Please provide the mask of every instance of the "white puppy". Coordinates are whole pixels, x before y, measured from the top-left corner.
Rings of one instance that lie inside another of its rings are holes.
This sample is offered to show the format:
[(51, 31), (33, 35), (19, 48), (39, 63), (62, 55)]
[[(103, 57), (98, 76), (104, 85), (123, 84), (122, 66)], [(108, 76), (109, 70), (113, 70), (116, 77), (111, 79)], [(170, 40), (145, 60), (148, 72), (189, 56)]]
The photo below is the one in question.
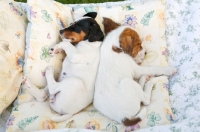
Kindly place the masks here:
[[(136, 57), (141, 50), (142, 52), (141, 41), (139, 35), (135, 32), (133, 28), (129, 26), (121, 26), (116, 29), (110, 32), (106, 37), (101, 47), (100, 60), (95, 86), (94, 101), (93, 103), (95, 108), (100, 112), (111, 119), (123, 124), (127, 126), (133, 125), (141, 121), (146, 114), (146, 109), (141, 109), (141, 103), (147, 106), (150, 102), (151, 91), (154, 83), (152, 79), (146, 82), (148, 80), (148, 76), (154, 76), (165, 75), (169, 76), (176, 73), (176, 69), (172, 67), (146, 67), (140, 66), (134, 61), (134, 57)], [(133, 79), (140, 79), (139, 84)], [(141, 61), (135, 58), (139, 62)], [(142, 59), (144, 58), (138, 57)]]
[[(49, 100), (51, 108), (58, 113), (62, 115), (57, 117), (52, 117), (52, 120), (56, 122), (60, 122), (68, 119), (74, 114), (80, 111), (87, 106), (93, 101), (94, 87), (100, 56), (100, 48), (103, 38), (104, 38), (103, 33), (97, 23), (94, 19), (97, 13), (90, 13), (85, 17), (80, 19), (74, 22), (71, 26), (60, 31), (62, 38), (66, 38), (64, 40), (49, 50), (50, 54), (55, 54), (62, 50), (66, 52), (67, 56), (65, 58), (63, 62), (62, 69), (59, 79), (60, 82), (56, 82), (53, 76), (53, 67), (47, 67), (45, 76), (47, 80), (47, 87), (41, 90), (36, 87), (25, 77), (23, 79), (23, 84), (35, 98), (39, 101), (44, 101), (50, 94)], [(89, 41), (82, 41), (87, 40)]]

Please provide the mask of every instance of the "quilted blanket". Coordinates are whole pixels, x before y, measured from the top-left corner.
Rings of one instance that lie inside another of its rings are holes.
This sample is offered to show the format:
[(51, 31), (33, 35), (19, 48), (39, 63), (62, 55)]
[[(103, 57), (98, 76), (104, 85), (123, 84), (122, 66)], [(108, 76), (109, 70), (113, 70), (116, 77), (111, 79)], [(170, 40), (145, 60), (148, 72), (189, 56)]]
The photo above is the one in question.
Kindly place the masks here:
[[(174, 66), (178, 69), (178, 73), (170, 79), (170, 86), (169, 88), (170, 100), (175, 120), (172, 125), (166, 125), (154, 127), (143, 129), (138, 130), (138, 132), (161, 132), (199, 132), (200, 130), (200, 68), (200, 25), (198, 20), (200, 20), (200, 0), (166, 0), (166, 11), (165, 15), (166, 25), (166, 32), (167, 44), (168, 50), (162, 53), (168, 57), (169, 65)], [(4, 132), (6, 125), (5, 125), (10, 113), (12, 105), (4, 111), (0, 116), (0, 132)], [(89, 132), (92, 130), (80, 129), (58, 129), (56, 130), (47, 130), (42, 132), (56, 132), (60, 131), (67, 132)], [(121, 4), (118, 2), (114, 3), (109, 3), (112, 5)], [(151, 119), (153, 123), (157, 119)], [(126, 3), (130, 3), (130, 1), (126, 1)], [(159, 0), (164, 1), (165, 0)]]

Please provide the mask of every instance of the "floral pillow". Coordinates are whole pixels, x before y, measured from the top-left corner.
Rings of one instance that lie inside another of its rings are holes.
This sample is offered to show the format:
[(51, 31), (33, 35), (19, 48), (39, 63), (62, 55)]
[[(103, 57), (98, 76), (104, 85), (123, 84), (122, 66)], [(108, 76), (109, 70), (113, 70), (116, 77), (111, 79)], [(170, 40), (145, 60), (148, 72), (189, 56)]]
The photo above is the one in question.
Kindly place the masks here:
[(1, 61), (0, 70), (0, 114), (1, 114), (3, 110), (11, 104), (16, 97), (18, 93), (21, 82), (23, 62), (24, 57), (25, 43), (25, 34), (27, 22), (27, 18), (25, 14), (17, 7), (15, 2), (11, 0), (1, 0), (0, 3), (0, 63)]
[[(164, 18), (165, 12), (165, 2), (158, 0), (147, 0), (147, 1), (131, 3), (122, 4), (117, 6), (112, 6), (112, 3), (107, 3), (108, 8), (102, 7), (87, 7), (91, 9), (90, 11), (94, 11), (98, 12), (99, 16), (97, 20), (99, 24), (102, 24), (102, 17), (107, 17), (112, 19), (122, 25), (128, 25), (133, 27), (139, 34), (141, 38), (143, 43), (143, 47), (145, 48), (146, 52), (145, 59), (141, 65), (146, 66), (168, 66), (166, 46), (165, 29), (165, 22)], [(167, 124), (173, 123), (173, 115), (171, 109), (169, 100), (168, 85), (168, 78), (164, 76), (156, 78), (158, 82), (154, 86), (152, 93), (151, 104), (147, 108), (147, 114), (144, 120), (137, 125), (129, 129), (135, 129), (147, 127), (152, 127), (156, 125)], [(83, 14), (86, 12), (85, 8), (80, 8), (74, 11), (74, 14)]]
[(55, 77), (57, 78), (61, 68), (62, 61), (65, 56), (64, 54), (59, 54), (55, 56), (54, 57), (49, 54), (48, 51), (51, 46), (56, 44), (61, 41), (59, 34), (59, 30), (68, 26), (73, 20), (71, 13), (72, 9), (71, 8), (67, 6), (52, 0), (28, 0), (27, 3), (28, 4), (27, 9), (28, 18), (30, 22), (29, 22), (27, 30), (27, 37), (26, 42), (27, 42), (25, 62), (24, 71), (25, 74), (30, 80), (33, 84), (40, 88), (46, 86), (45, 72), (44, 71), (46, 67), (50, 65), (54, 67), (55, 69)]
[[(151, 104), (147, 108), (148, 111), (146, 116), (143, 121), (133, 126), (126, 127), (109, 119), (94, 109), (92, 105), (78, 113), (69, 119), (63, 122), (57, 123), (53, 122), (51, 119), (52, 116), (58, 116), (50, 107), (48, 101), (41, 103), (36, 101), (32, 96), (22, 89), (21, 95), (19, 96), (18, 101), (21, 101), (20, 105), (14, 107), (12, 114), (9, 119), (7, 123), (7, 132), (16, 131), (32, 131), (48, 129), (69, 128), (83, 128), (87, 129), (107, 131), (118, 132), (118, 131), (123, 132), (133, 131), (134, 130), (147, 127), (153, 127), (157, 125), (169, 124), (174, 122), (172, 112), (170, 107), (168, 91), (168, 77), (162, 76), (155, 78), (157, 80), (153, 88), (152, 93)], [(73, 12), (75, 18), (81, 16), (86, 13), (92, 11), (97, 11), (98, 15), (96, 19), (102, 27), (102, 17), (107, 17), (111, 18), (119, 23), (124, 24), (129, 24), (134, 27), (139, 33), (143, 41), (144, 46), (147, 52), (145, 59), (142, 65), (151, 66), (157, 65), (158, 66), (166, 66), (168, 65), (166, 57), (165, 58), (166, 53), (165, 49), (166, 45), (166, 41), (164, 36), (165, 29), (165, 25), (163, 20), (161, 21), (159, 15), (161, 11), (164, 16), (164, 6), (162, 1), (156, 0), (153, 0), (142, 3), (133, 3), (135, 4), (117, 6), (101, 7), (96, 5), (87, 7), (79, 8)], [(39, 31), (43, 33), (43, 37), (40, 37), (39, 32), (34, 31), (31, 32), (30, 37), (31, 37), (30, 42), (33, 41), (33, 46), (40, 46), (38, 53), (32, 52), (30, 48), (29, 57), (27, 65), (37, 59), (44, 68), (48, 64), (45, 60), (49, 59), (49, 63), (51, 63), (52, 59), (47, 57), (43, 59), (40, 58), (42, 51), (46, 52), (43, 43), (37, 45), (40, 39), (47, 39), (48, 33), (42, 30), (49, 31), (44, 27), (51, 23), (46, 23), (42, 16), (42, 12), (38, 11), (38, 7), (32, 7), (32, 11), (38, 13), (32, 13), (42, 22), (47, 24), (43, 24), (43, 29)], [(34, 73), (30, 74), (29, 71), (30, 68), (26, 66), (26, 75), (38, 84), (37, 80), (32, 79), (35, 77)], [(41, 72), (40, 67), (37, 66), (37, 72), (41, 77)], [(51, 7), (46, 1), (45, 5), (40, 7), (43, 9), (47, 5)], [(40, 12), (41, 16), (39, 18), (35, 15)], [(31, 55), (30, 53), (34, 53), (33, 59), (31, 59)], [(36, 35), (39, 40), (35, 41)], [(35, 27), (40, 26), (39, 22)], [(27, 102), (27, 100), (32, 100), (34, 101)], [(29, 4), (33, 1), (28, 1)], [(26, 99), (26, 103), (23, 103)]]

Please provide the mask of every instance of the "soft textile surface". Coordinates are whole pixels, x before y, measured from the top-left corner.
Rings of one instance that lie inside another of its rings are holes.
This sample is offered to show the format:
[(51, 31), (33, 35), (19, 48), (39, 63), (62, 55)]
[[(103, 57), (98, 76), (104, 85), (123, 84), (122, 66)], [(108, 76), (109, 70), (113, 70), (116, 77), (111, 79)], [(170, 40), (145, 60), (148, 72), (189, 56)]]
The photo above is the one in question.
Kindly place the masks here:
[[(175, 132), (200, 132), (200, 113), (199, 115), (200, 107), (199, 99), (200, 95), (200, 81), (199, 76), (200, 66), (199, 68), (200, 63), (199, 59), (200, 55), (200, 42), (199, 38), (200, 30), (200, 26), (198, 21), (200, 18), (199, 14), (200, 10), (200, 1), (193, 1), (189, 0), (181, 1), (168, 0), (166, 3), (166, 34), (168, 50), (167, 54), (169, 62), (169, 64), (175, 66), (179, 69), (179, 73), (175, 77), (171, 78), (170, 83), (169, 91), (170, 95), (170, 101), (175, 118), (174, 124), (170, 125), (160, 126), (154, 127), (147, 129), (142, 129), (138, 131), (145, 132), (143, 131), (150, 132), (148, 131), (157, 132), (170, 132), (168, 131)], [(78, 129), (59, 129), (57, 130), (47, 130), (47, 132), (58, 132), (62, 131), (67, 132), (81, 132), (85, 131), (92, 132), (88, 130)], [(0, 117), (4, 118), (6, 114), (5, 114)], [(3, 126), (0, 122), (0, 127)], [(113, 3), (116, 4), (117, 2)]]
[[(119, 23), (123, 25), (129, 25), (135, 28), (138, 32), (143, 42), (143, 45), (147, 52), (145, 59), (142, 65), (147, 66), (167, 66), (168, 64), (166, 60), (166, 53), (165, 55), (166, 49), (165, 29), (164, 16), (164, 3), (155, 0), (153, 1), (148, 1), (144, 3), (139, 2), (131, 4), (123, 4), (119, 6), (109, 6), (109, 8), (105, 7), (94, 6), (90, 6), (78, 9), (73, 12), (74, 17), (81, 16), (87, 12), (94, 11), (98, 12), (97, 21), (102, 27), (102, 17), (106, 17), (110, 18)], [(151, 105), (147, 106), (147, 115), (144, 120), (135, 126), (135, 129), (147, 127), (164, 124), (168, 124), (173, 121), (173, 115), (170, 108), (168, 92), (168, 82), (167, 78), (161, 77), (157, 79), (157, 83), (153, 89), (151, 101)], [(154, 121), (151, 121), (152, 118), (158, 118)], [(120, 127), (117, 128), (120, 129)]]
[[(179, 70), (178, 74), (171, 78), (170, 81), (169, 94), (170, 92), (170, 101), (174, 115), (175, 120), (172, 125), (163, 125), (150, 128), (146, 129), (136, 130), (139, 132), (199, 132), (200, 130), (200, 85), (200, 62), (199, 58), (200, 54), (200, 44), (199, 33), (200, 29), (199, 22), (200, 18), (199, 14), (200, 10), (200, 1), (194, 1), (188, 0), (182, 1), (166, 0), (166, 13), (165, 17), (166, 23), (166, 34), (168, 50), (167, 53), (169, 64), (177, 67)], [(62, 130), (46, 131), (44, 132), (49, 132), (68, 131), (68, 129), (60, 129)], [(82, 130), (73, 129), (72, 132), (80, 131)]]
[(16, 97), (18, 93), (21, 82), (22, 70), (24, 54), (25, 46), (25, 34), (27, 22), (27, 18), (25, 14), (17, 7), (14, 1), (10, 0), (1, 0), (0, 3), (0, 63), (1, 61), (0, 70), (0, 115), (4, 109), (11, 104)]
[[(51, 56), (48, 52), (49, 48), (57, 43), (61, 41), (59, 35), (59, 30), (64, 28), (68, 26), (73, 20), (71, 13), (72, 9), (68, 6), (66, 6), (60, 3), (50, 0), (42, 0), (44, 1), (36, 0), (30, 0), (26, 3), (28, 4), (26, 10), (28, 17), (29, 21), (30, 21), (28, 25), (26, 35), (27, 35), (26, 40), (27, 44), (26, 47), (27, 47), (25, 59), (24, 74), (25, 75), (29, 78), (32, 83), (39, 88), (43, 88), (46, 84), (45, 73), (45, 68), (48, 66), (53, 66), (55, 69), (55, 78), (57, 78), (61, 69), (61, 67), (62, 61), (65, 55), (63, 54), (59, 54), (55, 56)], [(24, 89), (21, 89), (21, 91), (17, 101), (15, 101), (19, 104), (26, 102), (32, 99), (32, 96), (31, 96), (24, 91)], [(19, 7), (22, 7), (23, 11), (24, 9), (22, 4), (19, 4)]]
[[(151, 128), (138, 130), (138, 132), (200, 132), (200, 97), (200, 58), (199, 60), (200, 54), (200, 41), (199, 37), (200, 31), (200, 26), (198, 21), (200, 18), (199, 14), (200, 10), (200, 1), (194, 1), (188, 0), (182, 1), (166, 0), (166, 32), (168, 51), (168, 56), (169, 64), (177, 67), (179, 70), (177, 75), (170, 79), (170, 86), (169, 90), (170, 96), (170, 100), (175, 118), (174, 124), (170, 125), (165, 125), (153, 127)], [(71, 132), (81, 131), (76, 129)], [(67, 131), (67, 129), (62, 129), (62, 131)], [(60, 130), (51, 131), (51, 132), (56, 132)]]
[[(7, 131), (26, 131), (48, 129), (61, 128), (65, 127), (70, 128), (82, 128), (99, 130), (116, 131), (127, 131), (130, 129), (136, 129), (155, 126), (155, 125), (168, 124), (173, 121), (173, 117), (169, 102), (168, 87), (168, 81), (167, 77), (158, 77), (155, 85), (152, 92), (151, 105), (147, 106), (148, 111), (146, 116), (143, 121), (136, 125), (131, 127), (126, 127), (108, 119), (98, 112), (91, 106), (88, 108), (75, 115), (67, 121), (59, 123), (54, 123), (49, 117), (57, 115), (50, 109), (48, 102), (40, 103), (34, 100), (32, 96), (25, 90), (23, 89), (17, 100), (20, 105), (15, 107), (7, 125), (8, 125)], [(101, 24), (102, 20), (102, 16), (111, 17), (116, 21), (124, 25), (130, 24), (132, 26), (138, 31), (143, 41), (144, 46), (147, 52), (143, 65), (150, 66), (167, 66), (166, 55), (162, 53), (166, 51), (166, 40), (164, 36), (165, 28), (163, 17), (164, 17), (164, 6), (159, 0), (155, 0), (145, 3), (139, 3), (131, 5), (124, 5), (107, 8), (107, 7), (90, 6), (77, 9), (74, 13), (75, 17), (84, 15), (85, 13), (93, 11), (97, 11), (98, 13), (97, 21)], [(32, 22), (38, 24), (32, 29), (37, 29), (37, 26), (41, 24), (44, 25), (45, 21), (37, 17), (31, 18)], [(39, 59), (36, 60), (29, 57), (26, 63), (28, 65), (33, 64), (29, 62), (35, 62), (34, 64), (40, 63), (45, 61)], [(39, 10), (43, 6), (32, 4), (35, 5), (31, 9)], [(36, 74), (41, 75), (40, 71), (36, 65), (35, 65), (38, 72), (33, 72), (35, 78)], [(34, 76), (30, 73), (27, 73), (27, 70), (25, 70), (25, 74), (29, 77)], [(31, 43), (28, 45), (37, 44), (35, 41), (30, 38)], [(31, 78), (33, 82), (40, 83), (35, 80)], [(155, 120), (151, 120), (152, 118), (156, 118)], [(50, 64), (46, 64), (41, 66), (49, 65)], [(29, 0), (29, 6), (31, 3)], [(139, 9), (143, 7), (143, 10)], [(35, 20), (37, 18), (40, 20)], [(26, 110), (31, 109), (28, 111)]]
[(57, 78), (59, 73), (61, 69), (61, 66), (64, 55), (63, 54), (59, 54), (53, 57), (48, 52), (49, 48), (54, 45), (60, 42), (61, 41), (59, 35), (59, 30), (64, 28), (68, 26), (73, 20), (71, 13), (71, 8), (69, 7), (54, 1), (50, 0), (28, 0), (27, 5), (28, 3), (27, 9), (29, 22), (27, 30), (27, 51), (25, 61), (24, 74), (29, 78), (32, 83), (40, 88), (46, 86), (46, 80), (44, 76), (45, 74), (44, 72), (46, 67), (50, 65), (54, 67), (55, 69), (55, 77)]

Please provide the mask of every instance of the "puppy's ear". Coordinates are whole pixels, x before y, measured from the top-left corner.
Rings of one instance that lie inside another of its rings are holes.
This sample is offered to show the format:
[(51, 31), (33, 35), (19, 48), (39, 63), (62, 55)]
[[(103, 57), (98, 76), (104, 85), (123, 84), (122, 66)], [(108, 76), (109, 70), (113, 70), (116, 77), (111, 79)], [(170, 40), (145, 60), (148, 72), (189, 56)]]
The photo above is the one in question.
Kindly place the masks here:
[(135, 58), (133, 57), (136, 57), (139, 51), (142, 50), (142, 46), (141, 46), (142, 44), (138, 34), (137, 33), (137, 32), (131, 29), (128, 28), (124, 30), (120, 36), (119, 40), (120, 44), (120, 46), (127, 55), (128, 53), (131, 57)]
[(123, 49), (124, 53), (131, 55), (133, 48), (133, 41), (130, 35), (123, 35), (119, 37), (121, 38), (119, 40), (120, 44), (120, 47)]
[(86, 16), (90, 17), (94, 19), (96, 18), (97, 14), (97, 12), (90, 12), (86, 14), (82, 17)]
[(106, 35), (113, 30), (119, 27), (121, 25), (108, 18), (104, 17), (103, 19), (104, 31)]
[(101, 27), (97, 24), (93, 24), (91, 27), (91, 29), (88, 37), (88, 41), (90, 42), (99, 41), (103, 41), (104, 37), (104, 35), (100, 28)]

